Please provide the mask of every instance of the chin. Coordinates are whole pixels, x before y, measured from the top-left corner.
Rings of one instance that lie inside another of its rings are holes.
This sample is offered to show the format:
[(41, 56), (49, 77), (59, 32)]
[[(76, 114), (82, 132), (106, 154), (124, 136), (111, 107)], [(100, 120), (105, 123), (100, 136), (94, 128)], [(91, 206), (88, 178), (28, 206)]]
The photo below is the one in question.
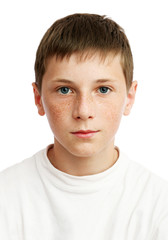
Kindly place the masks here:
[(95, 151), (94, 152), (92, 148), (92, 150), (86, 149), (88, 150), (84, 149), (86, 150), (77, 149), (79, 150), (74, 150), (70, 151), (71, 154), (77, 157), (84, 158), (90, 158), (97, 154), (99, 153)]

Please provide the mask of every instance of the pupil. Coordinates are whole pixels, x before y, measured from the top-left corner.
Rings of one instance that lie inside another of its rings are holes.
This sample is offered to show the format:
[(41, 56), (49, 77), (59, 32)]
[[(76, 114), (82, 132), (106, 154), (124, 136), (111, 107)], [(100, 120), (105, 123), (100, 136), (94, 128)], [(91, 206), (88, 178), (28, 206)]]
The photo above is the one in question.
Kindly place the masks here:
[(106, 93), (108, 89), (106, 88), (108, 87), (101, 87), (100, 90), (102, 93)]
[(64, 94), (68, 93), (69, 89), (70, 88), (64, 87), (62, 87), (61, 90), (62, 93)]

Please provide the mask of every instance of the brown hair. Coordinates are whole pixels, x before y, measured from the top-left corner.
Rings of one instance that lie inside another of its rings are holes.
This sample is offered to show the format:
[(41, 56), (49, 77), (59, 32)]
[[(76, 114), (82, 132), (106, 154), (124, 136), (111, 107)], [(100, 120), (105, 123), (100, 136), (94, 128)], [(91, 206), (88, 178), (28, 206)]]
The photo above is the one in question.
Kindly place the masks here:
[(38, 87), (39, 92), (41, 92), (42, 80), (44, 74), (46, 69), (46, 60), (50, 57), (55, 55), (56, 57), (62, 59), (65, 57), (69, 58), (73, 53), (79, 53), (83, 56), (89, 56), (85, 53), (94, 53), (98, 52), (104, 58), (111, 52), (116, 54), (121, 53), (121, 64), (126, 81), (127, 91), (130, 87), (132, 82), (133, 76), (133, 60), (129, 42), (123, 30), (117, 23), (103, 15), (102, 16), (95, 14), (74, 14), (65, 17), (56, 21), (47, 31), (43, 37), (37, 50), (35, 64), (35, 71), (36, 83)]

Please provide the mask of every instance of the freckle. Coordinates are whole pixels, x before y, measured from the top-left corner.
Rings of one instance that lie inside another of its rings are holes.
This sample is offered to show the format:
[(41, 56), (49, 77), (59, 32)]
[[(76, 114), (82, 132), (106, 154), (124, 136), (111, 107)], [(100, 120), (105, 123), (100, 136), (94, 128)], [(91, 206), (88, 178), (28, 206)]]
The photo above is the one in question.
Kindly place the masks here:
[(71, 103), (67, 102), (63, 104), (62, 103), (60, 104), (51, 106), (50, 111), (53, 113), (51, 114), (55, 116), (53, 117), (57, 119), (59, 118), (63, 118), (63, 117), (68, 115), (66, 115), (67, 111), (71, 108), (70, 107), (69, 108), (70, 104)]

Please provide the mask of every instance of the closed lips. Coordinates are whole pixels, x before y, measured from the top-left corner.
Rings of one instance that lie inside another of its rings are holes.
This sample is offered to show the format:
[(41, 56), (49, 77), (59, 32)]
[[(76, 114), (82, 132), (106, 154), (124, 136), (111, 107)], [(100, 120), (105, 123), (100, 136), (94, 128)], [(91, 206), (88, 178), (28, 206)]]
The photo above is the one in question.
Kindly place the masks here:
[(87, 130), (80, 130), (76, 132), (72, 132), (72, 134), (78, 133), (85, 134), (98, 132), (99, 131)]

